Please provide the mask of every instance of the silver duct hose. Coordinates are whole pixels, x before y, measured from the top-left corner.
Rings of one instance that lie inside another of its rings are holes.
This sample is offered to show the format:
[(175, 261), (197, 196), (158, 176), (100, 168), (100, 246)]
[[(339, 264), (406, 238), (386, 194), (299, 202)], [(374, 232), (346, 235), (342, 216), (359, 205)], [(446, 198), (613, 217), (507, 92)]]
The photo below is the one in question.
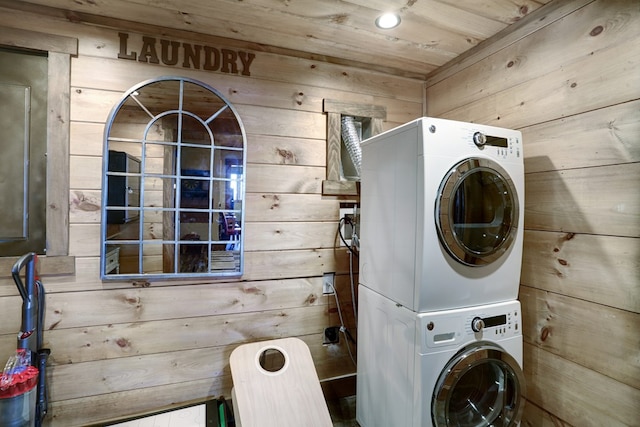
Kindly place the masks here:
[(354, 117), (350, 116), (342, 116), (341, 121), (341, 129), (342, 139), (358, 176), (360, 176), (361, 170), (361, 161), (362, 157), (360, 143), (360, 138), (356, 129)]

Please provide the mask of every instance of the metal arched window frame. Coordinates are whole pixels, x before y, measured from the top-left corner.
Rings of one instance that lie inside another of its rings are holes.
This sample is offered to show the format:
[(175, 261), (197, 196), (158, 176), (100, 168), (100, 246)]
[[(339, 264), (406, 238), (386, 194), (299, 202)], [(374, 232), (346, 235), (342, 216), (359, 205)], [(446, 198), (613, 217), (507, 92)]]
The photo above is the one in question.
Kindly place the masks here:
[[(221, 278), (242, 276), (244, 268), (243, 207), (246, 177), (246, 136), (243, 124), (234, 106), (214, 88), (197, 80), (183, 77), (166, 76), (144, 81), (127, 90), (108, 116), (104, 134), (100, 271), (102, 280), (140, 280), (182, 278)], [(194, 162), (196, 151), (207, 165), (191, 170), (184, 159)], [(135, 130), (128, 135), (115, 129), (123, 123)], [(136, 115), (134, 126), (120, 119)], [(156, 150), (156, 159), (150, 156), (151, 149)], [(116, 167), (115, 157), (121, 158), (120, 166)], [(197, 234), (192, 228), (200, 224)], [(195, 138), (186, 132), (199, 134)], [(193, 201), (194, 197), (199, 198), (196, 205)], [(155, 190), (155, 203), (152, 195)]]

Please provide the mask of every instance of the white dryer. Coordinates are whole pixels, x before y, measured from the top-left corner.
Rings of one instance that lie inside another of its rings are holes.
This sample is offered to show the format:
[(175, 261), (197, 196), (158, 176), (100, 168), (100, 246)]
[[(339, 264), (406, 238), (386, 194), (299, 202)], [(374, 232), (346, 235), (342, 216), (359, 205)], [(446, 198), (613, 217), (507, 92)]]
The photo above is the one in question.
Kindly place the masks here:
[(522, 339), (520, 305), (518, 301), (505, 302), (483, 306), (426, 313), (416, 313), (360, 285), (359, 291), (358, 365), (356, 406), (356, 416), (360, 427), (450, 427), (498, 427), (517, 426), (523, 413), (525, 385), (522, 370)]
[(417, 312), (439, 310), (485, 304), (517, 299), (522, 258), (524, 195), (524, 175), (522, 137), (519, 131), (468, 123), (424, 117), (363, 141), (362, 152), (360, 238), (360, 283)]

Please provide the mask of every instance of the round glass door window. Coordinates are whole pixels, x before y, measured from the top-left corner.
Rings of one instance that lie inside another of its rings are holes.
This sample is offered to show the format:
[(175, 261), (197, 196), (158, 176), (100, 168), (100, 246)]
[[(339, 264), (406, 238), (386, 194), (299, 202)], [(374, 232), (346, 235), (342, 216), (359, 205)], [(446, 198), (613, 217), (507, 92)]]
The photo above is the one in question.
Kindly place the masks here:
[(518, 196), (513, 181), (502, 167), (490, 159), (470, 158), (460, 162), (450, 169), (439, 188), (435, 209), (435, 218), (438, 235), (441, 243), (450, 255), (463, 264), (471, 266), (481, 266), (489, 264), (497, 260), (508, 250), (516, 235), (519, 216)]
[(454, 357), (443, 370), (435, 389), (432, 402), (432, 418), (435, 427), (455, 426), (462, 427), (501, 427), (516, 426), (521, 418), (524, 407), (524, 379), (521, 368), (511, 356), (499, 347), (490, 343), (478, 343), (464, 350)]

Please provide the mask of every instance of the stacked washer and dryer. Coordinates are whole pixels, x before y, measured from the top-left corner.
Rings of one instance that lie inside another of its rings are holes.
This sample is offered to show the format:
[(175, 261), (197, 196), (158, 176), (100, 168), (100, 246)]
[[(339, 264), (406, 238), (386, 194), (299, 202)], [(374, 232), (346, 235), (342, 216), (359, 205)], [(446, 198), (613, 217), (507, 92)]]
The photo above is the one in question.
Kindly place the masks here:
[(356, 417), (361, 427), (517, 426), (522, 415), (524, 384), (522, 369), (522, 324), (518, 294), (523, 242), (524, 175), (521, 133), (515, 130), (424, 117), (363, 141), (362, 148), (359, 287), (358, 292), (358, 351)]

